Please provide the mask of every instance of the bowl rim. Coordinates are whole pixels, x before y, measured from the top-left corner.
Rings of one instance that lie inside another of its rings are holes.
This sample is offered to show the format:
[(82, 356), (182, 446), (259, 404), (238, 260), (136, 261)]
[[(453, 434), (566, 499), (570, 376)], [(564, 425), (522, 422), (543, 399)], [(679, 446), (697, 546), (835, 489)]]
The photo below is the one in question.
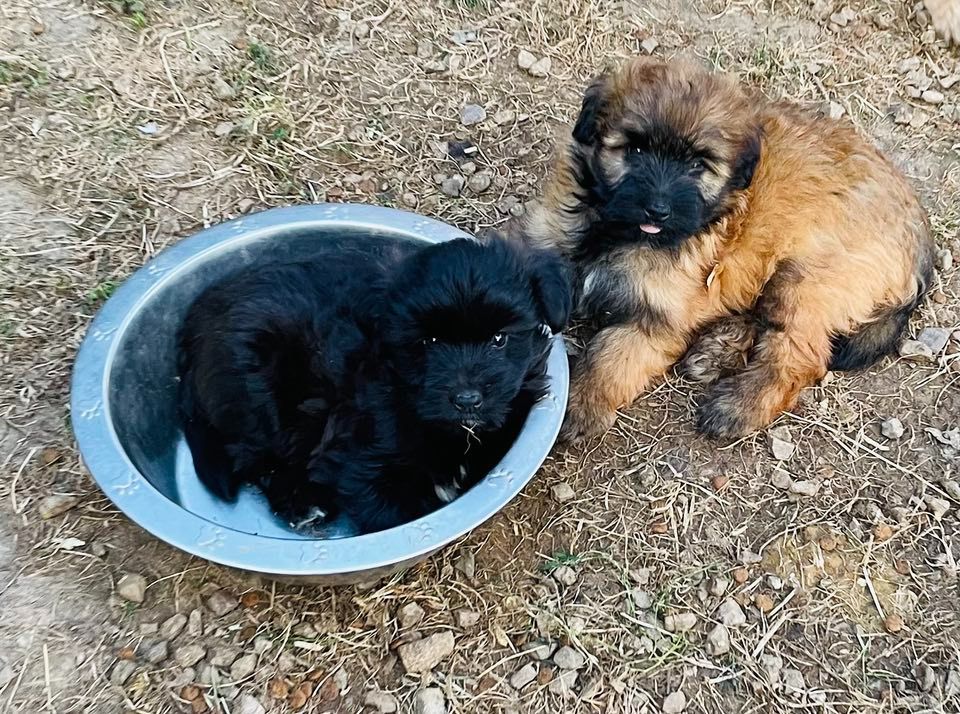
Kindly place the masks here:
[(482, 524), (505, 507), (538, 471), (557, 439), (566, 405), (569, 373), (562, 335), (554, 336), (548, 361), (549, 391), (532, 409), (515, 443), (495, 468), (470, 491), (426, 516), (384, 531), (335, 540), (286, 539), (251, 534), (220, 525), (186, 509), (166, 497), (138, 471), (121, 444), (110, 417), (109, 384), (112, 364), (127, 328), (156, 293), (200, 262), (214, 258), (228, 244), (237, 248), (270, 235), (333, 226), (400, 233), (434, 243), (457, 238), (474, 238), (461, 230), (431, 218), (391, 208), (361, 204), (315, 204), (269, 209), (214, 225), (171, 245), (135, 272), (110, 297), (91, 322), (79, 348), (73, 368), (70, 405), (71, 421), (81, 458), (94, 481), (121, 512), (153, 536), (188, 553), (222, 565), (269, 575), (288, 576), (342, 575), (378, 569), (425, 557)]

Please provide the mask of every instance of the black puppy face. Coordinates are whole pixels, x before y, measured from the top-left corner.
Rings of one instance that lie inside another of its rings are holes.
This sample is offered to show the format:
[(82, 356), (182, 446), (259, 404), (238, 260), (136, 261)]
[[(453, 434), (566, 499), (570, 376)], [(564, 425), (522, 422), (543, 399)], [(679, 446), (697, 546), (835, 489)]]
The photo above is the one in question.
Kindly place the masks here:
[(510, 412), (511, 404), (522, 389), (545, 389), (545, 362), (552, 333), (564, 329), (569, 316), (571, 299), (569, 281), (564, 264), (552, 254), (522, 249), (496, 237), (484, 243), (462, 239), (427, 247), (407, 260), (388, 291), (389, 303), (382, 332), (393, 369), (403, 387), (404, 397), (419, 420), (436, 425), (490, 431), (502, 426)]
[(574, 155), (581, 168), (581, 180), (588, 202), (595, 208), (606, 227), (628, 239), (668, 248), (703, 230), (731, 207), (737, 193), (749, 185), (761, 152), (760, 131), (748, 99), (733, 79), (710, 73), (695, 65), (640, 59), (597, 79), (587, 92), (574, 132)]

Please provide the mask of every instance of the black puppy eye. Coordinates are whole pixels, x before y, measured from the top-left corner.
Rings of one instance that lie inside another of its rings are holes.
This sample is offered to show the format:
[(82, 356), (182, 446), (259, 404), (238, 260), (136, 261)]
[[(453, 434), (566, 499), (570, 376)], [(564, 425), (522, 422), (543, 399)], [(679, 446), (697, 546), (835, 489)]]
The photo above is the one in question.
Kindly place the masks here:
[(436, 337), (428, 337), (421, 340), (421, 344), (426, 345), (424, 346), (434, 344), (438, 341)]
[(491, 344), (496, 348), (500, 348), (504, 347), (508, 340), (508, 336), (502, 333), (496, 333), (491, 340)]
[(690, 164), (690, 168), (691, 172), (695, 173), (699, 173), (705, 170), (706, 166), (705, 162), (701, 159), (694, 159)]

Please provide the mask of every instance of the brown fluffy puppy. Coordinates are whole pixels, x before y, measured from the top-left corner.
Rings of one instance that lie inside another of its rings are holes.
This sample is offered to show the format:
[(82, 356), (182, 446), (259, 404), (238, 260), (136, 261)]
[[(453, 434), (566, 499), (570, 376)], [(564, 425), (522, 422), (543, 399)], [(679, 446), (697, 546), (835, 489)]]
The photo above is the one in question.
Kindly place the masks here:
[(684, 368), (691, 378), (712, 384), (698, 411), (698, 427), (707, 435), (733, 437), (763, 427), (796, 402), (799, 392), (831, 370), (866, 367), (894, 348), (931, 279), (932, 247), (927, 217), (903, 176), (846, 122), (836, 122), (786, 102), (770, 102), (743, 89), (735, 79), (686, 63), (639, 59), (598, 78), (587, 91), (569, 145), (562, 150), (542, 203), (509, 229), (536, 244), (561, 249), (577, 266), (579, 312), (597, 328), (575, 370), (565, 431), (568, 438), (597, 434), (614, 424), (617, 408), (630, 404), (646, 386), (687, 352)]

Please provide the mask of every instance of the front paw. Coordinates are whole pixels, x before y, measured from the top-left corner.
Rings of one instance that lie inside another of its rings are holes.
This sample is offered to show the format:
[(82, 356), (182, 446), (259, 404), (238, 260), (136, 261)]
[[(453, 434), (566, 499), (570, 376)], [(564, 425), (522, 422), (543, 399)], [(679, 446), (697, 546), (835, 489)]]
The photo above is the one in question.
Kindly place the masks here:
[(570, 443), (602, 435), (612, 427), (617, 419), (616, 409), (610, 407), (608, 402), (592, 390), (586, 387), (581, 383), (575, 383), (571, 391), (566, 414), (560, 436), (561, 441)]
[(730, 439), (741, 437), (754, 430), (749, 407), (736, 388), (735, 379), (728, 378), (718, 382), (707, 394), (698, 409), (696, 422), (698, 431), (708, 437)]

